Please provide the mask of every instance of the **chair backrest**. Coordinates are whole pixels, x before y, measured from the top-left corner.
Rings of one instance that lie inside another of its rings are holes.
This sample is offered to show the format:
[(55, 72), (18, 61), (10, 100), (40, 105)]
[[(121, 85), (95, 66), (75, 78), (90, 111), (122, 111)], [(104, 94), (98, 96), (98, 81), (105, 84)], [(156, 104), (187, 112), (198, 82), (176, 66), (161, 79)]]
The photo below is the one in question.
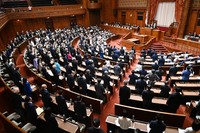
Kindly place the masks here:
[(19, 127), (14, 123), (11, 121), (5, 116), (0, 112), (0, 119), (2, 122), (6, 131), (9, 133), (27, 133)]

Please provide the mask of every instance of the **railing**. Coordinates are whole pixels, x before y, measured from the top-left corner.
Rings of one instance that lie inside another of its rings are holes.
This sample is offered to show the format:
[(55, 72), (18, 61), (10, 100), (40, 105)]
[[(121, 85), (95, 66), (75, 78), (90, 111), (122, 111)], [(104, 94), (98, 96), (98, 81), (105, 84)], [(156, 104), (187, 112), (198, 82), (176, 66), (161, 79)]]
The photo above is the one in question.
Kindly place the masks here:
[(85, 10), (82, 5), (70, 5), (62, 6), (64, 5), (59, 5), (57, 6), (53, 6), (37, 7), (33, 7), (31, 11), (28, 10), (28, 8), (20, 8), (6, 9), (6, 12), (10, 20), (11, 19), (27, 19), (49, 17), (67, 16), (74, 15), (81, 15), (85, 14)]
[(199, 55), (200, 53), (200, 49), (199, 45), (200, 43), (198, 42), (193, 41), (189, 40), (185, 40), (180, 38), (178, 38), (164, 37), (164, 42), (163, 40), (162, 45), (166, 47), (172, 51), (179, 51), (193, 53), (195, 55)]

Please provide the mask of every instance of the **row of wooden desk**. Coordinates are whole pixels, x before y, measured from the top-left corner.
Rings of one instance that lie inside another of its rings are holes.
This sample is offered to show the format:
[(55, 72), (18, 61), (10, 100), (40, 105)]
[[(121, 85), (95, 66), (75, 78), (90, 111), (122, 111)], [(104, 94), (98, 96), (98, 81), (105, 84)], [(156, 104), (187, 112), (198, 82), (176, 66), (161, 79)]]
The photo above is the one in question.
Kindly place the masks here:
[[(131, 128), (130, 126), (128, 130), (130, 133), (134, 133), (135, 130), (138, 129), (142, 132), (145, 133), (149, 132), (149, 124), (146, 122), (139, 121), (135, 120), (134, 123), (131, 124)], [(111, 132), (115, 133), (118, 128), (119, 128), (117, 124), (116, 123), (116, 122), (118, 118), (118, 116), (114, 115), (108, 115), (106, 119), (107, 126), (107, 130), (109, 131), (113, 131)], [(165, 133), (178, 133), (178, 128), (168, 127), (167, 127), (165, 131)]]

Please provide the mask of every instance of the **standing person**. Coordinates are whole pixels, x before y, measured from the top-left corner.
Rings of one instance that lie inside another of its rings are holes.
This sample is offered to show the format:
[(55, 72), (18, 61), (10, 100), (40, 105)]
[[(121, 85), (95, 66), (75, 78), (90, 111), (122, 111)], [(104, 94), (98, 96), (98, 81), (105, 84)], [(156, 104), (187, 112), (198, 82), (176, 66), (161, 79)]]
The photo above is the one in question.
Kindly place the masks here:
[(27, 96), (26, 96), (25, 100), (24, 107), (28, 121), (33, 124), (36, 125), (37, 125), (37, 113), (35, 107), (35, 106), (32, 102), (32, 98)]
[(131, 91), (129, 87), (127, 87), (128, 81), (124, 81), (124, 86), (120, 87), (119, 94), (120, 100), (120, 104), (128, 105), (128, 101), (130, 97), (131, 93)]
[(183, 95), (181, 95), (182, 90), (179, 88), (174, 89), (176, 90), (176, 92), (172, 94), (168, 97), (167, 103), (168, 107), (168, 111), (171, 113), (176, 113), (177, 110), (181, 104), (185, 105), (185, 101)]
[(111, 80), (112, 81), (110, 77), (109, 75), (108, 77), (108, 71), (105, 71), (104, 76), (103, 74), (102, 79), (104, 83), (104, 85), (103, 83), (104, 88), (109, 90), (111, 95), (113, 94), (113, 89), (111, 85), (110, 84)]
[(86, 80), (83, 76), (83, 73), (80, 73), (80, 77), (78, 77), (77, 82), (81, 93), (85, 95), (87, 94), (87, 85)]
[(176, 66), (176, 64), (174, 64), (171, 68), (170, 66), (169, 73), (167, 76), (166, 80), (167, 80), (171, 77), (169, 76), (176, 76), (178, 69)]
[(164, 72), (160, 66), (158, 69), (158, 70), (155, 71), (156, 75), (159, 77), (159, 81), (163, 80), (162, 79), (162, 75), (163, 77)]
[(26, 78), (23, 78), (24, 91), (27, 96), (32, 97), (32, 89), (29, 82), (28, 82)]
[(142, 93), (145, 88), (146, 90), (147, 85), (146, 80), (145, 82), (144, 77), (145, 76), (141, 75), (140, 79), (136, 81), (135, 87), (139, 94), (141, 94)]
[(55, 118), (52, 114), (51, 109), (50, 107), (49, 107), (44, 110), (45, 115), (44, 113), (44, 118), (46, 121), (48, 129), (47, 127), (48, 130), (48, 133), (59, 133), (59, 129), (58, 124)]
[(156, 118), (155, 120), (151, 120), (149, 125), (150, 129), (150, 132), (148, 133), (163, 133), (165, 131), (166, 127), (166, 125), (162, 119), (162, 117), (159, 113), (158, 115), (157, 113)]
[(128, 130), (132, 123), (131, 119), (127, 118), (127, 111), (124, 109), (123, 108), (122, 115), (123, 116), (119, 116), (117, 120), (118, 123), (120, 128), (120, 133), (129, 133), (129, 131)]
[(14, 111), (22, 117), (23, 120), (24, 118), (24, 109), (22, 107), (22, 103), (24, 102), (24, 98), (23, 100), (21, 93), (20, 95), (20, 91), (18, 87), (13, 87), (12, 90), (13, 91), (12, 96), (12, 100)]
[(64, 91), (60, 90), (56, 93), (56, 102), (58, 106), (59, 114), (64, 115), (66, 116), (64, 117), (68, 117), (69, 116), (68, 113), (68, 109), (65, 98), (64, 98), (62, 94), (64, 93), (62, 92)]
[(89, 127), (88, 129), (88, 133), (104, 133), (103, 129), (100, 128), (100, 120), (97, 118), (96, 117), (93, 121), (93, 127)]
[(147, 90), (143, 90), (142, 95), (143, 103), (143, 107), (149, 109), (150, 109), (152, 104), (152, 100), (154, 96), (154, 92), (150, 90), (152, 89), (151, 88), (149, 85)]
[(50, 107), (51, 107), (52, 97), (51, 99), (50, 94), (47, 89), (47, 85), (46, 84), (42, 84), (41, 86), (41, 90), (40, 93), (42, 97), (43, 98), (41, 98), (45, 108)]
[(165, 81), (164, 85), (163, 85), (159, 88), (161, 89), (160, 94), (162, 97), (167, 98), (169, 97), (170, 88), (167, 81)]
[(189, 79), (190, 73), (191, 75), (190, 66), (187, 66), (186, 71), (185, 69), (182, 73), (182, 80), (184, 81), (188, 81)]
[(105, 89), (101, 83), (101, 79), (98, 79), (96, 85), (95, 83), (95, 87), (97, 98), (103, 100), (104, 104), (106, 102)]
[(129, 84), (131, 85), (135, 85), (136, 81), (138, 78), (138, 77), (139, 76), (135, 75), (135, 71), (133, 70), (132, 69), (132, 74), (129, 75)]
[(86, 110), (86, 106), (84, 102), (82, 102), (82, 97), (81, 96), (77, 96), (76, 100), (74, 102), (74, 109), (75, 115), (76, 119), (75, 117), (76, 121), (83, 123), (85, 123), (85, 119), (87, 115)]

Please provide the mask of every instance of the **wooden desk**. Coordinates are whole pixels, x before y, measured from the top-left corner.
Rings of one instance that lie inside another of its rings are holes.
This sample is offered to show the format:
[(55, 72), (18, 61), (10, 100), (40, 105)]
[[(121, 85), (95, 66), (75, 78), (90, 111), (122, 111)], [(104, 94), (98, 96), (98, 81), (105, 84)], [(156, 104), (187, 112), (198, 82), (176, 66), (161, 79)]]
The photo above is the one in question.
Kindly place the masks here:
[[(180, 76), (170, 76), (169, 81), (170, 81), (170, 85), (171, 87), (174, 83), (175, 85), (175, 82), (182, 82), (182, 77)], [(190, 79), (187, 81), (189, 83), (200, 82), (200, 76), (192, 76), (188, 78)]]
[[(111, 130), (115, 132), (115, 129), (118, 128), (119, 128), (116, 124), (116, 123), (118, 116), (110, 115), (108, 115), (106, 119), (107, 127), (107, 131)], [(134, 129), (140, 129), (140, 131), (145, 132), (147, 132), (147, 124), (145, 123), (135, 121), (134, 124), (133, 122), (130, 128), (129, 126), (130, 130), (130, 131), (134, 132)], [(112, 128), (114, 125), (114, 129)]]
[(167, 126), (180, 127), (182, 127), (186, 116), (183, 114), (168, 113), (166, 112), (156, 111), (145, 109), (139, 108), (128, 106), (123, 105), (119, 104), (115, 104), (115, 115), (122, 116), (124, 108), (125, 109), (126, 109), (128, 114), (127, 114), (128, 116), (126, 117), (132, 118), (133, 114), (134, 115), (136, 120), (147, 122), (149, 122), (154, 119), (157, 114), (161, 114), (163, 116), (163, 120), (164, 120)]
[[(64, 132), (71, 133), (79, 133), (79, 126), (78, 125), (68, 121), (64, 122), (64, 120), (60, 118), (56, 117), (55, 118), (56, 120), (60, 129)], [(44, 117), (44, 113), (43, 112), (40, 116), (39, 114), (39, 119), (42, 119), (40, 120), (45, 121)]]
[(175, 82), (175, 86), (181, 88), (183, 90), (199, 90), (200, 86), (200, 83), (199, 82), (195, 83), (185, 82), (186, 83), (182, 82)]

